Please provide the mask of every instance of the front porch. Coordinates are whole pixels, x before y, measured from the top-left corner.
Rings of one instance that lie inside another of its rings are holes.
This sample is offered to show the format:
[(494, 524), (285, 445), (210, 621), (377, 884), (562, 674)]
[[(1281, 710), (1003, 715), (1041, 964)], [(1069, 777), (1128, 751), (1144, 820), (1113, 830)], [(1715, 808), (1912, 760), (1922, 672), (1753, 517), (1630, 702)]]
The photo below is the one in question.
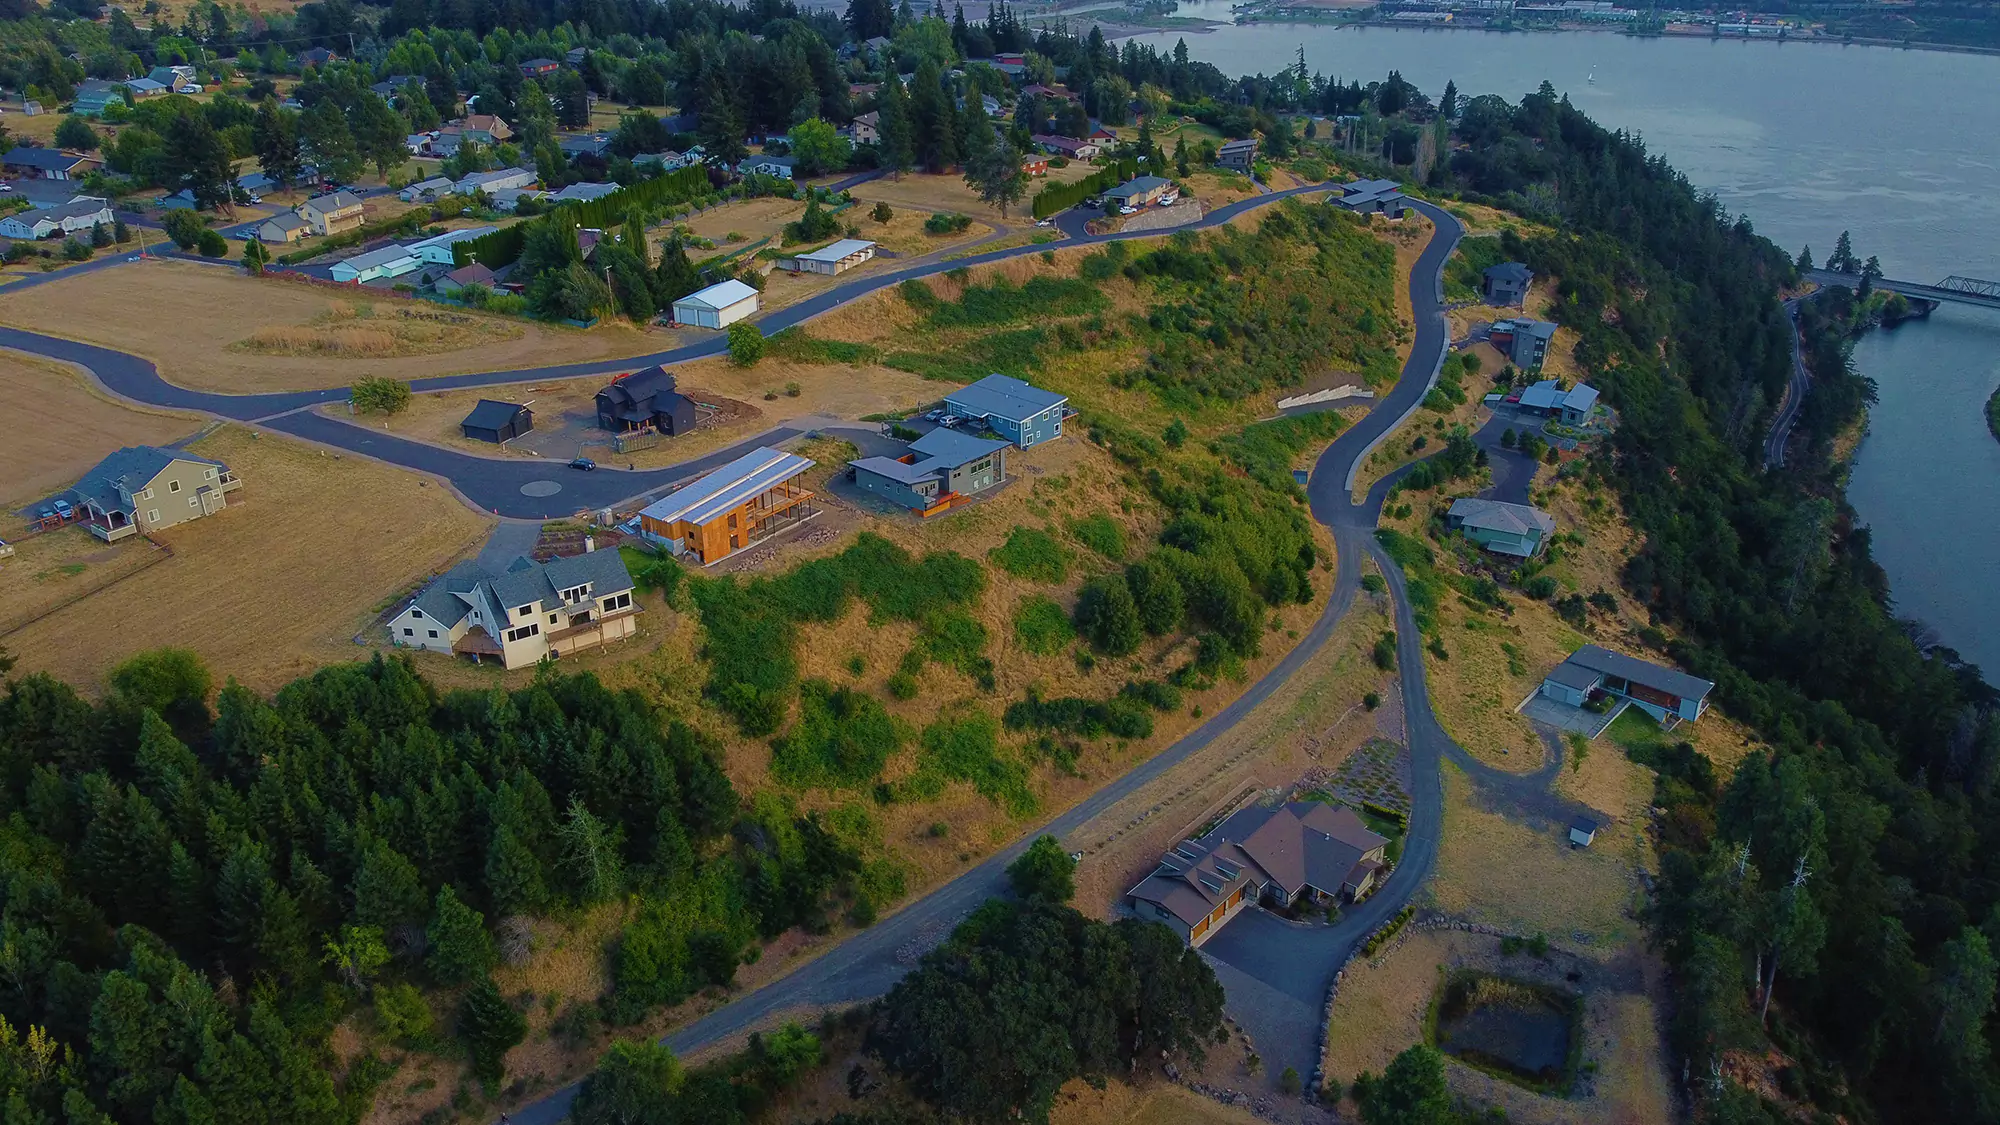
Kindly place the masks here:
[(127, 515), (117, 512), (94, 514), (84, 521), (92, 535), (105, 542), (116, 542), (138, 534), (140, 529), (136, 523)]

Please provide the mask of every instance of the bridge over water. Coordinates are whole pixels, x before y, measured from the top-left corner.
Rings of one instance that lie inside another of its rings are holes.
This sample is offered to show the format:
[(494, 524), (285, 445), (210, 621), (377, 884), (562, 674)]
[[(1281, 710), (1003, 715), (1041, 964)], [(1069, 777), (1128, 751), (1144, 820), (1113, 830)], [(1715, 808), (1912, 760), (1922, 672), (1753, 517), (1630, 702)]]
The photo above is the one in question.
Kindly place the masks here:
[[(1939, 302), (1949, 301), (2000, 310), (2000, 282), (1953, 275), (1933, 285), (1883, 278), (1875, 279), (1873, 288), (1899, 293), (1907, 297)], [(1858, 290), (1860, 274), (1813, 269), (1805, 274), (1806, 278), (1823, 286), (1836, 285)]]

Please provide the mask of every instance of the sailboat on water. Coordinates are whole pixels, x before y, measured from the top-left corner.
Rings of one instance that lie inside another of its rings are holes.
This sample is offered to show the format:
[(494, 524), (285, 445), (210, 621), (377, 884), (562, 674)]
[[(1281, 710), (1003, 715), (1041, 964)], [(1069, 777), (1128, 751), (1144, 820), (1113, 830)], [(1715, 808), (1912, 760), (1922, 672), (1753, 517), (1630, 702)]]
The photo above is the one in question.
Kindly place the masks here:
[(1595, 68), (1593, 63), (1586, 79), (1588, 85), (1594, 85), (1595, 81), (1594, 74)]

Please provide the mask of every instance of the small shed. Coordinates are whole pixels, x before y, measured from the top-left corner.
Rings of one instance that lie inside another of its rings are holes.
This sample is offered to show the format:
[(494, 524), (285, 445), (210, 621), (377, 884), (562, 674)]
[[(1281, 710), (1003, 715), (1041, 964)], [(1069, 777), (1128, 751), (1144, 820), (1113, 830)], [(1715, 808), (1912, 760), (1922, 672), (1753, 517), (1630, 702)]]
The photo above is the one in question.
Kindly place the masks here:
[(461, 423), (463, 437), (500, 444), (525, 434), (533, 430), (533, 414), (527, 405), (481, 399)]
[(1573, 847), (1587, 847), (1591, 845), (1599, 828), (1598, 822), (1586, 816), (1578, 816), (1569, 824), (1568, 839)]
[(759, 292), (742, 281), (732, 279), (708, 287), (676, 300), (672, 306), (672, 320), (681, 325), (714, 329), (720, 329), (755, 314), (759, 307)]

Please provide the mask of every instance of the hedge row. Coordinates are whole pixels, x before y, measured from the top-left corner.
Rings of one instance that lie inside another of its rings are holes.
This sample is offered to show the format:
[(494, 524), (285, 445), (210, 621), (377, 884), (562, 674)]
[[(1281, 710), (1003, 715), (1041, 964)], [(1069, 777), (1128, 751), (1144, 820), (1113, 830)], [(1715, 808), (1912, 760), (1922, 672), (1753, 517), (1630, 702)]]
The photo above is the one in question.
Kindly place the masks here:
[(463, 267), (476, 261), (495, 271), (516, 261), (522, 252), (528, 227), (558, 213), (574, 218), (580, 228), (603, 228), (620, 222), (635, 208), (661, 207), (683, 203), (710, 190), (706, 170), (699, 166), (689, 166), (625, 187), (599, 199), (565, 203), (545, 215), (493, 231), (478, 238), (455, 243), (453, 249), (455, 266)]
[(1369, 801), (1362, 801), (1362, 809), (1366, 812), (1396, 824), (1399, 828), (1408, 829), (1408, 819), (1407, 815), (1395, 809)]
[(1042, 219), (1075, 205), (1085, 199), (1116, 186), (1134, 177), (1137, 172), (1136, 159), (1126, 158), (1106, 167), (1081, 180), (1070, 183), (1052, 183), (1037, 192), (1032, 201), (1032, 213), (1037, 220)]
[(1414, 905), (1406, 905), (1382, 928), (1364, 942), (1362, 949), (1362, 956), (1371, 956), (1387, 943), (1409, 922), (1415, 911)]

